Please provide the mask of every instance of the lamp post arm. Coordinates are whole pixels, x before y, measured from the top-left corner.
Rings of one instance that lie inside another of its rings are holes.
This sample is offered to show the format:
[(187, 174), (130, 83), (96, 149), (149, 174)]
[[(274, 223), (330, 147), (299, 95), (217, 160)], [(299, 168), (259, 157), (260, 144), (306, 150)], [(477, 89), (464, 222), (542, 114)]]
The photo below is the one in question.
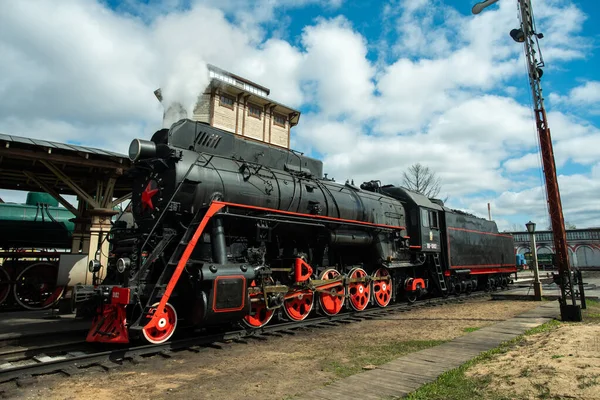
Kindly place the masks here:
[(497, 2), (499, 0), (485, 0), (487, 1), (483, 1), (476, 4), (472, 7), (472, 13), (474, 14), (478, 14), (485, 8)]

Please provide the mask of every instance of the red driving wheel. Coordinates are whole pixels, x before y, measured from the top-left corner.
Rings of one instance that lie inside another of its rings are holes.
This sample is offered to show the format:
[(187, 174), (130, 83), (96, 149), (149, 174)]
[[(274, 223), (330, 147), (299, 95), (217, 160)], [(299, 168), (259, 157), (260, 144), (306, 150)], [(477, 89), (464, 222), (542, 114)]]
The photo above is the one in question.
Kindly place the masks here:
[[(160, 318), (155, 327), (144, 327), (142, 331), (144, 338), (149, 342), (153, 344), (160, 344), (166, 342), (173, 334), (177, 325), (177, 314), (175, 309), (170, 303), (166, 303), (164, 311), (165, 312), (164, 316)], [(152, 307), (158, 307), (160, 303), (155, 303)]]
[[(386, 307), (390, 303), (392, 296), (392, 281), (388, 270), (384, 268), (379, 268), (374, 274), (373, 289), (374, 299), (377, 304), (381, 307)], [(377, 280), (377, 278), (381, 278), (383, 277), (389, 277), (389, 280)]]
[[(367, 282), (350, 282), (348, 285), (348, 289), (350, 304), (356, 311), (363, 311), (368, 305), (370, 298), (371, 293), (370, 286)], [(349, 276), (350, 280), (367, 278), (367, 274), (365, 270), (361, 268), (355, 268), (350, 271)]]
[[(338, 314), (343, 307), (345, 298), (345, 288), (340, 280), (339, 285), (328, 288), (324, 291), (318, 294), (319, 303), (324, 313), (330, 316)], [(340, 272), (334, 269), (327, 269), (320, 274), (319, 280), (332, 280), (340, 277), (341, 276)]]
[[(261, 293), (254, 293), (250, 296), (251, 304), (251, 312), (249, 315), (245, 316), (243, 320), (246, 325), (253, 328), (259, 328), (266, 325), (272, 318), (274, 314), (274, 310), (268, 310), (266, 305), (264, 301), (264, 295), (261, 291)], [(256, 280), (253, 280), (250, 285), (250, 287), (256, 287), (257, 285)]]

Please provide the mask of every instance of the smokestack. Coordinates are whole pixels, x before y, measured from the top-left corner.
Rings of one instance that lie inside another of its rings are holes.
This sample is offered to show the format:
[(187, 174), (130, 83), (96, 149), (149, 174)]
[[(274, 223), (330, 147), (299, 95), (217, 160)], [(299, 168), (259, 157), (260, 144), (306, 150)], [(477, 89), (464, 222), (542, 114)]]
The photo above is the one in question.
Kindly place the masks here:
[(488, 202), (487, 204), (488, 210), (488, 218), (491, 222), (492, 219), (491, 212), (491, 203)]
[(169, 128), (175, 123), (179, 121), (188, 117), (188, 114), (185, 108), (178, 102), (173, 102), (165, 110), (163, 117), (163, 128)]
[(154, 94), (157, 99), (162, 103), (163, 98), (162, 95), (162, 91), (159, 87), (158, 89), (154, 91)]
[(182, 119), (186, 119), (188, 116), (187, 110), (185, 108), (180, 102), (171, 102), (168, 104), (163, 103), (162, 91), (160, 88), (154, 91), (155, 97), (162, 103), (164, 108), (163, 121), (163, 128), (169, 128), (175, 123)]

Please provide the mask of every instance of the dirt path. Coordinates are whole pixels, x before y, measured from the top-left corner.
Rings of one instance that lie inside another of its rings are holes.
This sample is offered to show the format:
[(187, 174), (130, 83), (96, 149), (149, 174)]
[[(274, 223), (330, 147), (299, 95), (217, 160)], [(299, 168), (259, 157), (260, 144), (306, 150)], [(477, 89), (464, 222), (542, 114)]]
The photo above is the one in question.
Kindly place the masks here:
[(525, 341), (512, 350), (490, 362), (479, 364), (466, 373), (469, 377), (491, 377), (491, 381), (486, 391), (490, 396), (505, 393), (512, 398), (527, 399), (547, 398), (600, 399), (600, 325), (576, 324), (563, 324), (556, 330), (527, 337)]
[(123, 400), (130, 399), (236, 399), (259, 398), (265, 400), (290, 398), (294, 395), (359, 371), (368, 364), (381, 364), (404, 354), (437, 344), (464, 334), (468, 328), (478, 328), (512, 317), (537, 306), (535, 302), (478, 300), (469, 303), (424, 309), (398, 314), (390, 318), (309, 331), (292, 336), (272, 337), (265, 341), (252, 340), (247, 344), (235, 343), (223, 350), (210, 348), (197, 354), (189, 352), (176, 353), (171, 359), (155, 357), (137, 366), (127, 366), (111, 372), (90, 372), (78, 377), (66, 378), (41, 377), (34, 385), (18, 390), (16, 398), (72, 399), (93, 400), (108, 398)]

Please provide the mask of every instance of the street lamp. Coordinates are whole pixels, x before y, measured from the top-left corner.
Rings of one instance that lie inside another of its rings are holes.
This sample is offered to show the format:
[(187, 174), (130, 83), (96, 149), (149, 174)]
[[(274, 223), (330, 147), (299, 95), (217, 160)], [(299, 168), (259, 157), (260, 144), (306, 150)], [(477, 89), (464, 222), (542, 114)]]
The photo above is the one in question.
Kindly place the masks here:
[(526, 225), (527, 230), (530, 235), (530, 243), (532, 259), (534, 274), (534, 301), (542, 301), (542, 289), (539, 277), (537, 254), (535, 236), (535, 230), (536, 224), (530, 220)]

